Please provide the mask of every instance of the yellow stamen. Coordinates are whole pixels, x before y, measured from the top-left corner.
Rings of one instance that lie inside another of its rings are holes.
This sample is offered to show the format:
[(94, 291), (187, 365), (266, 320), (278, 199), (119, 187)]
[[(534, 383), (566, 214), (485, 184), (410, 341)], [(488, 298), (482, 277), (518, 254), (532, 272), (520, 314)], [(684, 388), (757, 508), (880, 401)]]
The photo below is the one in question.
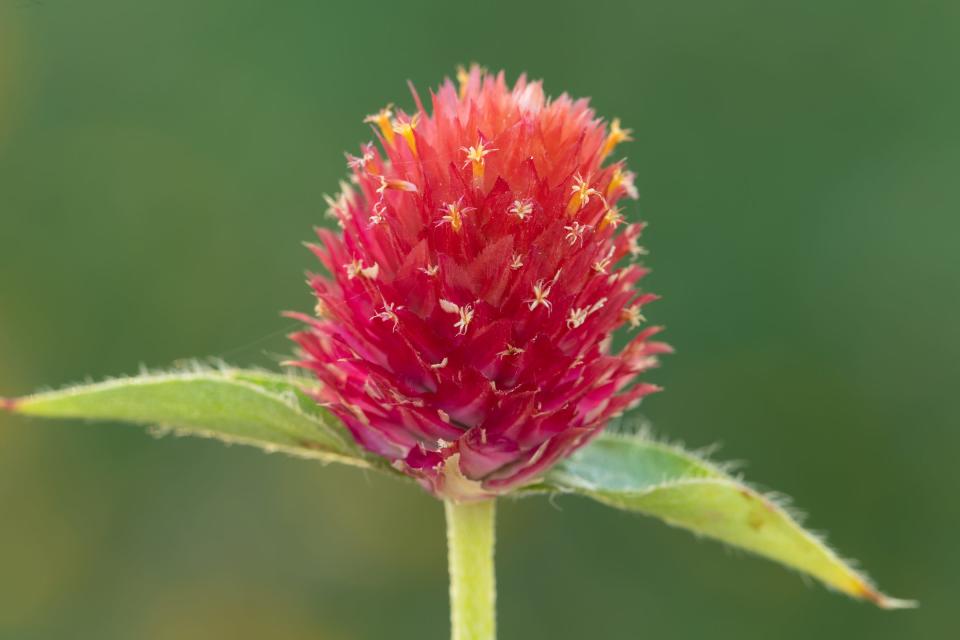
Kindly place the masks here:
[(447, 213), (437, 222), (437, 226), (444, 224), (449, 224), (452, 230), (457, 233), (461, 231), (463, 223), (463, 216), (475, 210), (471, 207), (462, 208), (460, 199), (457, 202), (444, 205), (441, 209)]
[(384, 322), (393, 322), (393, 332), (397, 331), (399, 323), (399, 319), (395, 311), (403, 307), (396, 307), (394, 303), (387, 303), (384, 298), (382, 310), (371, 317), (371, 320), (378, 319)]
[(569, 316), (566, 322), (568, 328), (573, 329), (582, 325), (585, 321), (587, 317), (587, 310), (584, 308), (577, 308), (569, 310)]
[(608, 225), (615, 229), (624, 221), (624, 217), (618, 207), (614, 206), (610, 206), (606, 211), (598, 226), (598, 231), (602, 231)]
[(573, 329), (581, 327), (590, 315), (603, 308), (607, 301), (607, 298), (602, 298), (588, 308), (576, 308), (570, 309), (566, 324), (569, 329)]
[(614, 118), (611, 124), (609, 133), (605, 141), (601, 151), (601, 160), (607, 157), (619, 143), (633, 140), (630, 136), (632, 129), (621, 129), (621, 122), (619, 118)]
[(433, 277), (437, 275), (439, 271), (439, 265), (429, 265), (429, 263), (427, 267), (422, 267), (418, 269), (429, 277)]
[(608, 199), (620, 188), (623, 188), (628, 197), (634, 199), (638, 198), (637, 190), (634, 184), (635, 174), (628, 171), (623, 171), (622, 166), (615, 166), (614, 172), (608, 185), (605, 194)]
[(522, 200), (517, 199), (513, 202), (512, 206), (508, 209), (508, 213), (517, 216), (521, 221), (525, 221), (527, 216), (531, 215), (533, 210), (533, 205), (532, 201), (528, 199)]
[(592, 265), (593, 270), (600, 274), (607, 274), (607, 270), (610, 265), (611, 264), (614, 252), (614, 247), (611, 246), (611, 248), (605, 256)]
[(368, 267), (364, 267), (361, 259), (355, 259), (351, 262), (344, 265), (348, 280), (352, 280), (356, 277), (363, 277), (374, 281), (377, 277), (379, 272), (379, 265), (375, 263)]
[(615, 167), (614, 172), (606, 189), (605, 197), (610, 198), (622, 184), (624, 177), (623, 169), (619, 165)]
[(472, 169), (474, 185), (478, 188), (482, 185), (484, 176), (485, 164), (484, 156), (496, 151), (498, 149), (490, 148), (486, 148), (486, 144), (483, 140), (479, 140), (475, 146), (461, 148), (466, 154), (465, 168), (467, 164), (472, 164)]
[(414, 156), (418, 154), (414, 130), (419, 122), (420, 114), (418, 113), (411, 119), (405, 122), (393, 121), (393, 131), (401, 135), (406, 141), (410, 149)]
[(547, 299), (552, 287), (545, 285), (545, 281), (542, 279), (536, 282), (533, 286), (533, 298), (525, 301), (528, 305), (529, 310), (534, 310), (539, 306), (543, 306), (547, 308), (548, 312), (552, 311), (552, 303)]
[(459, 87), (459, 91), (458, 95), (461, 100), (465, 97), (470, 75), (464, 66), (458, 65), (456, 69), (456, 76)]
[(586, 206), (589, 202), (591, 197), (601, 195), (596, 190), (589, 186), (589, 183), (578, 174), (574, 178), (574, 184), (570, 186), (572, 194), (567, 207), (567, 215), (571, 217)]
[(569, 226), (565, 226), (564, 230), (568, 232), (564, 238), (572, 245), (579, 241), (582, 247), (583, 241), (583, 235), (585, 231), (591, 229), (591, 225), (581, 225), (579, 222), (575, 221)]
[(354, 171), (361, 172), (368, 172), (367, 166), (374, 158), (373, 152), (365, 149), (362, 156), (358, 157), (350, 154), (346, 154), (348, 167)]
[(393, 114), (392, 109), (393, 105), (389, 104), (375, 114), (368, 115), (364, 120), (365, 123), (369, 123), (376, 124), (379, 128), (383, 136), (390, 145), (394, 140), (394, 131), (392, 127), (391, 119)]
[(628, 322), (631, 327), (635, 328), (639, 327), (642, 322), (646, 320), (640, 311), (639, 305), (635, 305), (623, 309), (620, 316), (621, 320)]
[(505, 350), (496, 354), (500, 358), (507, 357), (517, 355), (524, 353), (525, 350), (507, 343)]
[(443, 311), (459, 315), (459, 318), (454, 327), (458, 329), (457, 335), (465, 335), (474, 317), (474, 309), (472, 304), (468, 304), (460, 306), (448, 300), (442, 299), (438, 301)]

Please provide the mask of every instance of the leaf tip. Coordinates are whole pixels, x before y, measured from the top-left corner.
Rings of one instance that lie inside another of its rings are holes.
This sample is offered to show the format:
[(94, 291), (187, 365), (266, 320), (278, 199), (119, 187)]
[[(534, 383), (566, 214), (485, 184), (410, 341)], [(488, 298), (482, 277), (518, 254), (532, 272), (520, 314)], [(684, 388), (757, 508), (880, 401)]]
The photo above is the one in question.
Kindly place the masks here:
[(888, 610), (911, 609), (917, 608), (919, 605), (918, 601), (894, 598), (886, 595), (880, 592), (865, 582), (858, 582), (855, 588), (857, 596), (873, 604), (882, 609)]
[(0, 410), (10, 412), (14, 412), (18, 407), (21, 401), (16, 398), (12, 398), (0, 397)]

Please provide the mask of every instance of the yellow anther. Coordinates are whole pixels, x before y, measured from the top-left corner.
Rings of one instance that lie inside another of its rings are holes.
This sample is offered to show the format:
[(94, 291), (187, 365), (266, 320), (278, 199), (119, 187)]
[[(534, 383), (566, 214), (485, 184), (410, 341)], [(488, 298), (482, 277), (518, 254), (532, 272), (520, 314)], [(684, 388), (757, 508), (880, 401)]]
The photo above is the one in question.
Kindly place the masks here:
[(389, 144), (393, 143), (395, 137), (391, 119), (393, 115), (392, 104), (388, 105), (375, 114), (368, 115), (364, 120), (365, 123), (369, 123), (376, 124), (379, 128), (383, 136)]
[(419, 122), (420, 114), (418, 113), (412, 118), (404, 122), (393, 120), (393, 131), (403, 137), (406, 141), (413, 155), (417, 156), (417, 148), (414, 130)]
[(522, 221), (525, 221), (527, 217), (531, 215), (533, 210), (533, 204), (531, 200), (527, 199), (521, 200), (518, 199), (513, 202), (512, 206), (508, 209), (508, 213), (514, 215)]
[(464, 335), (467, 331), (467, 329), (474, 316), (474, 311), (472, 305), (468, 304), (460, 309), (460, 314), (458, 322), (454, 324), (455, 328), (459, 328), (458, 335)]
[(614, 172), (606, 189), (606, 197), (609, 198), (613, 196), (618, 189), (623, 188), (628, 197), (634, 199), (638, 199), (638, 193), (634, 184), (635, 176), (634, 172), (624, 171), (620, 165), (615, 167)]
[(461, 100), (465, 97), (470, 75), (466, 68), (462, 65), (458, 65), (456, 69), (456, 76), (459, 87), (459, 91), (458, 95)]
[(614, 206), (610, 206), (605, 213), (599, 224), (598, 229), (602, 231), (608, 225), (615, 229), (622, 223), (624, 222), (624, 217), (618, 207)]
[(501, 358), (513, 356), (518, 355), (524, 353), (525, 350), (507, 343), (504, 351), (497, 353), (497, 356)]
[(614, 118), (610, 126), (610, 131), (605, 141), (601, 151), (601, 160), (607, 157), (619, 143), (633, 140), (630, 136), (632, 129), (621, 129), (621, 122), (619, 118)]
[(438, 363), (430, 365), (431, 370), (432, 369), (441, 369), (446, 367), (448, 363), (448, 359), (449, 358), (445, 357)]
[(540, 279), (533, 286), (533, 293), (534, 297), (525, 301), (528, 305), (529, 310), (534, 310), (539, 306), (545, 306), (548, 312), (552, 311), (552, 304), (547, 298), (551, 290), (551, 286), (546, 286), (545, 281), (546, 280)]
[(458, 95), (460, 100), (463, 100), (466, 96), (471, 76), (471, 70), (478, 69), (482, 77), (487, 73), (487, 69), (484, 67), (478, 67), (477, 63), (472, 63), (469, 70), (462, 65), (458, 65), (456, 69), (456, 77), (458, 84)]
[(461, 151), (465, 152), (466, 158), (464, 165), (464, 169), (468, 164), (472, 164), (472, 168), (473, 180), (475, 187), (479, 188), (483, 182), (485, 167), (484, 156), (499, 150), (494, 148), (487, 148), (487, 143), (480, 139), (475, 146), (465, 147), (461, 147)]
[(328, 309), (326, 304), (322, 299), (318, 299), (314, 309), (315, 314), (318, 318), (322, 318), (328, 316)]
[(475, 210), (471, 207), (461, 208), (461, 200), (456, 201), (458, 202), (445, 204), (440, 210), (446, 212), (436, 224), (439, 226), (445, 224), (449, 224), (452, 230), (457, 233), (461, 231), (463, 223), (463, 216)]
[(620, 316), (621, 320), (627, 321), (632, 328), (636, 328), (640, 326), (640, 324), (646, 320), (640, 311), (640, 306), (636, 304), (623, 309)]
[(521, 254), (514, 253), (509, 267), (513, 270), (518, 270), (523, 267), (522, 256)]
[(474, 317), (474, 309), (472, 304), (460, 306), (448, 300), (442, 299), (438, 302), (445, 312), (457, 314), (459, 318), (454, 327), (458, 329), (457, 335), (465, 335), (470, 324)]
[(614, 169), (614, 171), (608, 184), (604, 195), (609, 198), (619, 189), (623, 182), (624, 178), (624, 173), (621, 166), (617, 165)]
[(589, 203), (591, 196), (600, 196), (599, 192), (589, 186), (589, 183), (581, 177), (579, 173), (574, 176), (574, 184), (570, 186), (572, 194), (567, 207), (567, 215), (572, 216), (585, 207)]

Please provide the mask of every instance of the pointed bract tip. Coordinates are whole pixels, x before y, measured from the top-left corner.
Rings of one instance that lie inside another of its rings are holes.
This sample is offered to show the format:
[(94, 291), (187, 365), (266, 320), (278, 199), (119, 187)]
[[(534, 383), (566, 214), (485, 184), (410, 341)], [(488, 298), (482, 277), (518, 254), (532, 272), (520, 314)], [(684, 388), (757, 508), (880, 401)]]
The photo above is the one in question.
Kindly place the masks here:
[(915, 600), (905, 600), (883, 596), (878, 604), (882, 608), (888, 610), (915, 609), (919, 607), (919, 602)]
[(899, 599), (887, 596), (865, 583), (861, 583), (857, 585), (857, 595), (882, 609), (888, 610), (911, 609), (917, 608), (920, 604), (916, 601)]
[(11, 412), (14, 412), (20, 403), (19, 399), (14, 398), (10, 398), (0, 397), (0, 410)]

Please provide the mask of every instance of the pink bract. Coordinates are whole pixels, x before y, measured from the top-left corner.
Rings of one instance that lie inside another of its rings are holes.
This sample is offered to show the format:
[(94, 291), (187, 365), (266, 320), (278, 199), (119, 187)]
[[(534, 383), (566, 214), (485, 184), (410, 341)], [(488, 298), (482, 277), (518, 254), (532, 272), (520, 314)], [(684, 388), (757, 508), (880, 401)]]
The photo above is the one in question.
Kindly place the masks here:
[(616, 204), (622, 196), (637, 197), (632, 177), (622, 161), (606, 162), (617, 144), (630, 138), (615, 119), (608, 129), (583, 99), (546, 99), (541, 84), (521, 77), (512, 88), (498, 75), (474, 67), (458, 74), (459, 86), (447, 79), (431, 97), (432, 114), (414, 93), (416, 112), (411, 115), (386, 109), (370, 117), (383, 151), (368, 143), (357, 157), (347, 156), (352, 180), (329, 205), (342, 231), (318, 230), (321, 245), (311, 246), (330, 275), (309, 278), (318, 301), (315, 317), (300, 315), (308, 327), (293, 336), (302, 350), (296, 364), (313, 371), (324, 385), (317, 399), (343, 420), (360, 445), (389, 460), (440, 498), (471, 499), (504, 493), (534, 481), (551, 466), (600, 433), (609, 420), (659, 388), (635, 379), (670, 347), (650, 339), (658, 327), (640, 328), (619, 353), (611, 353), (611, 335), (619, 328), (636, 331), (644, 321), (640, 308), (657, 297), (635, 288), (647, 270), (631, 261), (644, 252), (636, 242), (643, 225), (625, 224)]

